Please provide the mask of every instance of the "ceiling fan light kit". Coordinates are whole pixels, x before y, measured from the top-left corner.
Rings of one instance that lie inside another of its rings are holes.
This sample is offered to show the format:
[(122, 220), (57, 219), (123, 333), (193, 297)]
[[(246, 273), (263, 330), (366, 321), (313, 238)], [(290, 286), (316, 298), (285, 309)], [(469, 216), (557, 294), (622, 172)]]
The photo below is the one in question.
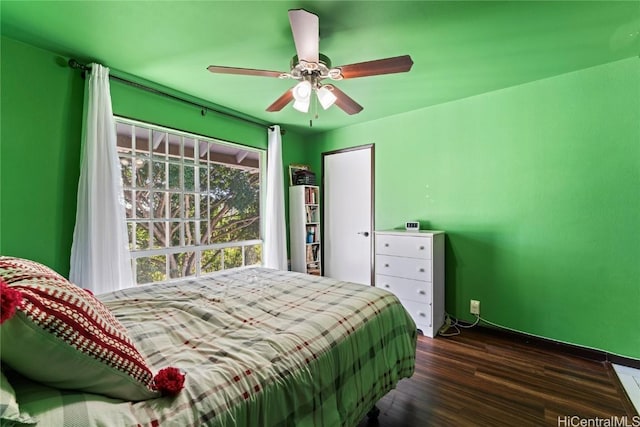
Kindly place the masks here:
[(309, 107), (310, 103), (312, 90), (312, 86), (311, 82), (307, 78), (299, 83), (292, 89), (293, 93), (294, 102), (293, 107), (297, 110), (304, 113), (308, 112)]
[(316, 90), (316, 93), (318, 100), (325, 111), (336, 102), (337, 98), (330, 89), (327, 88), (327, 86), (322, 86)]
[(317, 100), (325, 111), (334, 104), (348, 114), (357, 114), (364, 108), (350, 97), (332, 84), (323, 85), (322, 80), (327, 79), (338, 81), (343, 79), (363, 77), (404, 72), (409, 71), (414, 63), (408, 55), (363, 62), (332, 68), (330, 59), (319, 52), (319, 19), (317, 15), (302, 9), (295, 9), (288, 12), (297, 55), (292, 58), (289, 72), (281, 72), (273, 71), (210, 65), (207, 70), (214, 73), (257, 76), (299, 80), (295, 86), (289, 89), (265, 110), (272, 112), (277, 112), (293, 101), (293, 108), (307, 114), (314, 93)]

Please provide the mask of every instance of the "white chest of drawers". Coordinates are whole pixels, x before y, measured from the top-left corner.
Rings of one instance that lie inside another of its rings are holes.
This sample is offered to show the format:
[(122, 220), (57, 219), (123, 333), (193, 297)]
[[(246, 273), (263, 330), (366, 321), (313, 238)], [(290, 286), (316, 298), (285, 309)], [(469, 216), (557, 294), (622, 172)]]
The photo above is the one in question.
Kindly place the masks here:
[(413, 318), (417, 326), (425, 336), (434, 337), (444, 322), (444, 231), (432, 231), (406, 232), (398, 230), (375, 232), (375, 286), (393, 292)]

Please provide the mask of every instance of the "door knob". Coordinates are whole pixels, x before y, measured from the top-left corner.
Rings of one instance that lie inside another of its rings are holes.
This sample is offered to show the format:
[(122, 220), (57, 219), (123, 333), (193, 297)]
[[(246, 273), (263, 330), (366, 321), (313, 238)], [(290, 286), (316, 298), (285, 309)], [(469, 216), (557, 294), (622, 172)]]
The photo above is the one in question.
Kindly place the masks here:
[(356, 233), (365, 236), (363, 237), (367, 237), (369, 236), (369, 232), (367, 231), (363, 231), (365, 232), (358, 232)]

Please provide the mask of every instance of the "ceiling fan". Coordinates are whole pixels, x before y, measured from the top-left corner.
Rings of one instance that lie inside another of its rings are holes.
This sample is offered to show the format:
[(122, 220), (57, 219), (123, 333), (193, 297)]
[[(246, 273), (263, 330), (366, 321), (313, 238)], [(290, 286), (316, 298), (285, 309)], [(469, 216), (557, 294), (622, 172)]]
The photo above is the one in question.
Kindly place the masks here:
[(359, 113), (364, 108), (342, 91), (332, 84), (322, 84), (324, 79), (338, 80), (404, 72), (409, 71), (413, 64), (411, 57), (406, 55), (340, 66), (332, 68), (329, 58), (319, 52), (319, 19), (317, 15), (302, 9), (288, 10), (289, 18), (297, 54), (292, 58), (289, 72), (283, 72), (264, 70), (210, 65), (207, 69), (213, 73), (273, 77), (285, 79), (290, 78), (299, 81), (295, 86), (289, 89), (265, 110), (271, 112), (276, 112), (281, 110), (292, 101), (295, 109), (304, 113), (308, 112), (312, 97), (314, 93), (321, 106), (326, 109), (334, 104), (350, 115)]

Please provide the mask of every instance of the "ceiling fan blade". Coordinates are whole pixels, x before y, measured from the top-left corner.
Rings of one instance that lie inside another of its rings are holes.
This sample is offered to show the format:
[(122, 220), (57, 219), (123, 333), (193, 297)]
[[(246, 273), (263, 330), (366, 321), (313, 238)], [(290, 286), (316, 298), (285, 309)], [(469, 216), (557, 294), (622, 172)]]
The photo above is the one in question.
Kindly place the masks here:
[(293, 94), (292, 89), (288, 89), (287, 91), (268, 107), (267, 107), (266, 111), (271, 112), (276, 112), (281, 110), (288, 104), (293, 100)]
[(210, 72), (215, 73), (227, 74), (242, 75), (258, 76), (267, 77), (281, 77), (284, 73), (276, 71), (262, 70), (243, 68), (220, 66), (216, 66), (212, 65), (207, 68)]
[(363, 110), (363, 107), (342, 91), (336, 87), (330, 84), (322, 86), (330, 90), (336, 97), (335, 105), (337, 106), (350, 115), (356, 114)]
[(319, 62), (319, 20), (318, 16), (303, 9), (291, 9), (288, 13), (294, 41), (298, 58), (298, 60), (302, 60), (313, 63)]
[(342, 78), (345, 79), (363, 77), (386, 74), (405, 72), (409, 71), (413, 65), (413, 61), (409, 55), (401, 56), (364, 62), (340, 66), (335, 68), (341, 69)]

